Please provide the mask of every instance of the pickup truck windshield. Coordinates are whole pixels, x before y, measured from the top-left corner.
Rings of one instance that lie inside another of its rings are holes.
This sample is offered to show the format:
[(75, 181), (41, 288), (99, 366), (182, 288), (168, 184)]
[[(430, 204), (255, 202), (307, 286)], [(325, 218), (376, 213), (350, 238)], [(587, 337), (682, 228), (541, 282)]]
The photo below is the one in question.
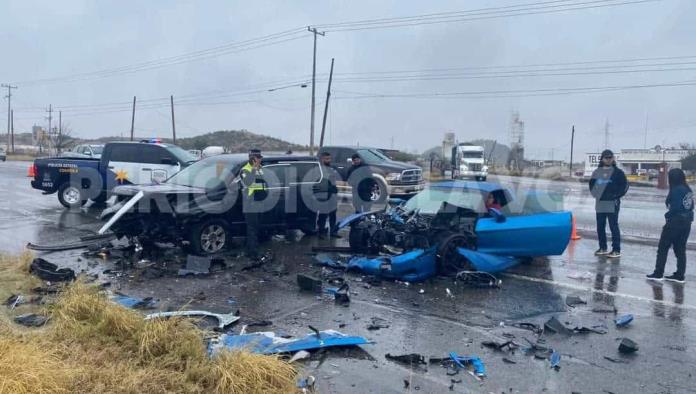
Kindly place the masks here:
[(226, 160), (222, 160), (215, 158), (210, 159), (197, 162), (179, 172), (167, 180), (165, 183), (205, 189), (212, 189), (224, 185), (225, 181), (231, 179), (230, 174), (234, 163)]
[(167, 147), (168, 151), (172, 153), (180, 162), (184, 164), (191, 163), (197, 161), (197, 158), (189, 152), (178, 146), (172, 145)]
[(91, 146), (91, 151), (92, 149), (93, 154), (102, 154), (103, 150), (103, 146)]
[(461, 157), (464, 158), (483, 158), (483, 152), (477, 151), (479, 152), (461, 152)]
[(358, 149), (357, 152), (363, 160), (367, 163), (380, 163), (385, 161), (390, 160), (389, 158), (377, 150), (375, 149)]

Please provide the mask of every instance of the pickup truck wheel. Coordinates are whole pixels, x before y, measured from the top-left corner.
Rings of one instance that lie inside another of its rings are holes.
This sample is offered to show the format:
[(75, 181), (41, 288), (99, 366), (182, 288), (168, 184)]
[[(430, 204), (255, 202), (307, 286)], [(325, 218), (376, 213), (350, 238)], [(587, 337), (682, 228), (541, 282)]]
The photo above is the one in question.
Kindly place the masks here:
[(231, 241), (231, 236), (227, 222), (221, 219), (210, 219), (201, 222), (193, 226), (189, 240), (191, 248), (194, 252), (206, 255), (218, 253), (226, 249), (229, 245)]
[(387, 200), (388, 194), (388, 190), (386, 185), (381, 180), (377, 179), (372, 179), (370, 186), (370, 201), (373, 203), (382, 203)]
[(487, 179), (487, 177), (486, 176), (482, 176), (481, 178), (480, 176), (481, 181), (485, 182)]
[(58, 197), (59, 201), (64, 207), (69, 208), (73, 208), (82, 206), (86, 202), (86, 198), (84, 197), (81, 185), (73, 183), (67, 182), (61, 185), (58, 190)]

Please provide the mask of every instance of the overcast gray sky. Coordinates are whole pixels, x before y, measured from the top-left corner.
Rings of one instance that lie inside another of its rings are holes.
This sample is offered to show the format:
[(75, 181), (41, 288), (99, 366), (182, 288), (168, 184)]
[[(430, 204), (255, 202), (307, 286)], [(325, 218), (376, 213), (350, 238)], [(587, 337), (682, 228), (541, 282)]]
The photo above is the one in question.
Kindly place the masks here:
[[(439, 144), (446, 130), (455, 132), (459, 140), (491, 137), (507, 144), (510, 112), (517, 109), (526, 124), (526, 146), (529, 157), (560, 158), (568, 156), (570, 127), (576, 125), (576, 153), (598, 150), (603, 145), (605, 119), (610, 119), (610, 144), (614, 149), (643, 147), (646, 113), (648, 118), (647, 145), (696, 142), (696, 85), (689, 85), (547, 95), (559, 88), (618, 87), (696, 82), (696, 0), (665, 0), (611, 7), (366, 30), (331, 31), (318, 39), (317, 134), (320, 127), (330, 59), (335, 57), (335, 79), (327, 126), (329, 143), (383, 146), (420, 151)], [(208, 58), (136, 72), (81, 76), (55, 81), (39, 81), (148, 62), (311, 25), (516, 5), (534, 0), (481, 1), (238, 1), (51, 1), (5, 0), (0, 3), (0, 82), (14, 82), (20, 87), (13, 92), (16, 132), (27, 131), (33, 124), (46, 125), (44, 107), (63, 107), (63, 117), (80, 137), (127, 134), (130, 128), (129, 103), (135, 94), (145, 107), (136, 112), (136, 134), (143, 136), (170, 136), (169, 100), (155, 100), (175, 95), (178, 136), (187, 136), (220, 129), (245, 129), (307, 145), (309, 138), (310, 89), (287, 85), (306, 80), (311, 73), (312, 35), (307, 32), (282, 37), (296, 39), (284, 42), (263, 41), (267, 46), (227, 54), (207, 53)], [(604, 60), (665, 58), (638, 62), (576, 64)], [(573, 63), (565, 66), (494, 68), (489, 67)], [(449, 93), (498, 92), (475, 97)], [(6, 114), (0, 109), (0, 130), (5, 131)], [(500, 77), (500, 72), (518, 71), (521, 75)], [(417, 71), (405, 74), (379, 74), (396, 71)], [(419, 97), (389, 97), (415, 94)], [(269, 92), (270, 87), (287, 87)]]

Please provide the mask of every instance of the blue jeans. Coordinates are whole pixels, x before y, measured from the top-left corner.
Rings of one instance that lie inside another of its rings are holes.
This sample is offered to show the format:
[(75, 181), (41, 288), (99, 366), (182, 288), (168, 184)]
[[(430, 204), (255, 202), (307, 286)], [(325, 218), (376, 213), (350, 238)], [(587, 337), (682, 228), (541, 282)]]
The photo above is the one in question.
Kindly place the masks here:
[(621, 250), (621, 239), (618, 221), (619, 213), (619, 207), (617, 206), (614, 212), (597, 212), (596, 214), (597, 232), (600, 249), (607, 250), (606, 223), (608, 220), (612, 238), (612, 250), (618, 252)]

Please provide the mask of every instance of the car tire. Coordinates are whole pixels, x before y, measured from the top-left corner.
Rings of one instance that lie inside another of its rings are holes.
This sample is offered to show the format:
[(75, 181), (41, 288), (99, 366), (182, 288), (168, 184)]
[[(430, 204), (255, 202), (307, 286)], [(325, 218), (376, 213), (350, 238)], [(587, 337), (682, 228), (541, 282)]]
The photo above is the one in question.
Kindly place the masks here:
[(190, 249), (195, 253), (203, 255), (211, 255), (225, 251), (231, 243), (232, 238), (229, 226), (225, 220), (217, 218), (212, 218), (196, 223), (192, 228), (189, 237)]
[(58, 192), (58, 200), (64, 207), (69, 208), (78, 208), (82, 206), (87, 200), (84, 195), (84, 193), (81, 185), (76, 183), (69, 182), (65, 182), (59, 187)]
[(457, 253), (456, 249), (460, 247), (468, 249), (475, 249), (476, 243), (474, 234), (465, 232), (455, 233), (445, 236), (439, 243), (437, 249), (437, 266), (439, 274), (448, 275), (455, 275), (462, 271), (474, 271), (475, 269), (467, 259)]
[(371, 178), (371, 187), (370, 202), (373, 204), (380, 204), (385, 202), (388, 198), (388, 190), (387, 186), (384, 182), (379, 179)]

